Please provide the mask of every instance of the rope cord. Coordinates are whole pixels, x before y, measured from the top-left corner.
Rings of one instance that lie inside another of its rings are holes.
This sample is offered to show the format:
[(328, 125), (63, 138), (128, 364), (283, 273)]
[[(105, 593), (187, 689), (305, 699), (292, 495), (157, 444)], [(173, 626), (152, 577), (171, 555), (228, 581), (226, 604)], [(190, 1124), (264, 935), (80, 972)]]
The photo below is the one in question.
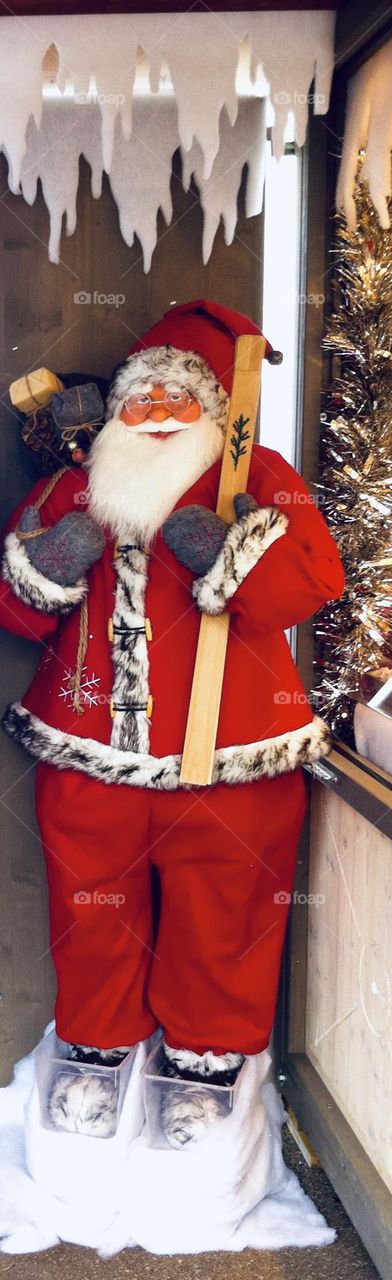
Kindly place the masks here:
[[(51, 494), (58, 480), (64, 475), (68, 468), (64, 467), (55, 473), (50, 479), (44, 488), (41, 494), (34, 505), (36, 512), (40, 509)], [(47, 531), (47, 527), (41, 527), (35, 530), (28, 532), (23, 532), (17, 527), (15, 531), (19, 540), (23, 542), (40, 536)]]
[(78, 714), (83, 714), (85, 709), (82, 704), (80, 698), (81, 683), (82, 671), (87, 650), (88, 638), (88, 607), (87, 598), (84, 598), (81, 604), (80, 611), (79, 640), (77, 653), (75, 673), (70, 682), (70, 687), (73, 691), (73, 706)]
[[(88, 637), (88, 608), (87, 597), (82, 601), (80, 609), (79, 636), (75, 673), (70, 682), (70, 687), (73, 691), (73, 706), (78, 714), (83, 714), (85, 709), (80, 701), (81, 679), (83, 666), (87, 651)], [(37, 511), (42, 507), (52, 492), (57, 482), (69, 470), (65, 466), (52, 476), (34, 505)], [(16, 532), (19, 540), (23, 542), (36, 538), (48, 531), (46, 527), (40, 527), (39, 529), (24, 533), (17, 528)]]

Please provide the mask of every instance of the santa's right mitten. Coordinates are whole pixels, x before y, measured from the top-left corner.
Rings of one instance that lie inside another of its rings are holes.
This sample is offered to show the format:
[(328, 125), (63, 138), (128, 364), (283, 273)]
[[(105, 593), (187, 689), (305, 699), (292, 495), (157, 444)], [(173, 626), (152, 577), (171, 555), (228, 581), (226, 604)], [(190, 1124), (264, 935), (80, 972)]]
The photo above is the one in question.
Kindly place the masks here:
[(104, 535), (100, 527), (89, 515), (76, 512), (67, 513), (57, 524), (34, 537), (22, 537), (36, 532), (40, 527), (39, 511), (33, 506), (25, 508), (19, 523), (19, 533), (26, 553), (32, 565), (49, 580), (63, 586), (70, 586), (76, 584), (102, 555), (105, 544)]

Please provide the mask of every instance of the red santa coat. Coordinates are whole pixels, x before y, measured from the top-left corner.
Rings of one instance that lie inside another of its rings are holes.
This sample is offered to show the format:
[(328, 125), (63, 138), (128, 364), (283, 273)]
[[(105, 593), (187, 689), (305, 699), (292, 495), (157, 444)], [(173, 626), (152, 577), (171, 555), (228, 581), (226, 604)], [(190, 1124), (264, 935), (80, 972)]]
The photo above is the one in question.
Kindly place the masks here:
[[(302, 479), (276, 451), (254, 446), (248, 488), (259, 508), (232, 526), (214, 568), (199, 581), (178, 562), (159, 534), (148, 553), (133, 538), (118, 548), (108, 533), (103, 556), (77, 586), (65, 588), (50, 582), (33, 568), (15, 530), (23, 508), (36, 502), (46, 483), (41, 480), (8, 523), (0, 598), (0, 621), (7, 629), (44, 643), (44, 650), (36, 675), (22, 702), (8, 707), (3, 728), (37, 757), (61, 768), (73, 768), (105, 781), (164, 789), (177, 789), (199, 629), (200, 609), (214, 614), (229, 608), (231, 619), (213, 780), (233, 784), (286, 772), (328, 753), (329, 728), (313, 714), (283, 632), (341, 594), (345, 580), (337, 548)], [(69, 511), (86, 510), (86, 472), (81, 468), (63, 473), (41, 508), (42, 525), (50, 527)], [(177, 508), (195, 502), (215, 510), (220, 470), (217, 461), (177, 503)], [(82, 714), (74, 709), (72, 684), (80, 637), (80, 603), (88, 599), (88, 631), (81, 690)]]

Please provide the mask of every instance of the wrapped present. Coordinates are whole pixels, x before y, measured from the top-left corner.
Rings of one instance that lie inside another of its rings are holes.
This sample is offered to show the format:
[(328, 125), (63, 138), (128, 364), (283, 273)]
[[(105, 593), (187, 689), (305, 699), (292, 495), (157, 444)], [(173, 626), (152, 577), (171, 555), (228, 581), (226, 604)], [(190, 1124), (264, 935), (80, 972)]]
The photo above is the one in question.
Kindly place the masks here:
[(71, 387), (59, 394), (54, 395), (50, 407), (54, 424), (57, 446), (61, 452), (68, 451), (75, 456), (75, 461), (82, 461), (91, 447), (92, 442), (97, 432), (103, 424), (104, 412), (104, 403), (98, 387), (95, 382), (91, 382)]
[(12, 383), (9, 389), (10, 400), (14, 407), (26, 414), (30, 414), (40, 407), (45, 406), (51, 401), (54, 394), (64, 390), (63, 384), (57, 376), (45, 367), (26, 374)]
[[(27, 416), (17, 410), (21, 425), (21, 438), (29, 453), (29, 464), (34, 473), (49, 475), (64, 466), (80, 465), (88, 454), (96, 434), (104, 422), (104, 400), (108, 385), (107, 380), (98, 378), (96, 382), (82, 373), (70, 373), (61, 375), (65, 385), (62, 392), (55, 393), (49, 405), (37, 408)], [(59, 387), (63, 386), (62, 380), (58, 378)]]

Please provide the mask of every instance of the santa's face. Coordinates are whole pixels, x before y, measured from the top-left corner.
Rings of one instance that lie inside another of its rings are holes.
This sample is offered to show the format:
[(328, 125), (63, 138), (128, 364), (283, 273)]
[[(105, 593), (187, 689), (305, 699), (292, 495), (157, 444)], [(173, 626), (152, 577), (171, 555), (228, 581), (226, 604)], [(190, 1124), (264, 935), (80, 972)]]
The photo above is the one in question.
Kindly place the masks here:
[(119, 416), (136, 434), (150, 434), (159, 439), (164, 439), (169, 435), (189, 428), (202, 415), (202, 409), (198, 400), (182, 387), (166, 388), (157, 382), (148, 391), (144, 388), (129, 395), (124, 404)]
[(168, 388), (159, 383), (152, 383), (132, 391), (117, 411), (117, 416), (108, 421), (94, 442), (87, 464), (90, 475), (89, 494), (89, 510), (98, 520), (111, 528), (116, 535), (125, 541), (131, 529), (145, 543), (149, 543), (178, 500), (222, 454), (224, 438), (222, 430), (214, 418), (192, 394), (174, 382)]

